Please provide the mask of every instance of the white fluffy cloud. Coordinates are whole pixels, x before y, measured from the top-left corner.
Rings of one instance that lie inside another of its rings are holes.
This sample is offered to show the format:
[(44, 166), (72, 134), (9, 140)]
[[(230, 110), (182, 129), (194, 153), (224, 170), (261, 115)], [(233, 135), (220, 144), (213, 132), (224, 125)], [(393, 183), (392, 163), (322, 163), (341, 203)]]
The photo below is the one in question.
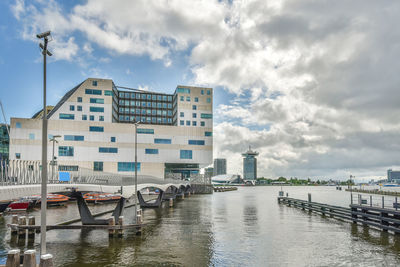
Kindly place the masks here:
[(259, 174), (266, 176), (280, 175), (306, 177), (324, 176), (346, 178), (351, 174), (360, 176), (384, 176), (386, 168), (399, 166), (400, 151), (397, 142), (399, 138), (400, 96), (398, 92), (400, 60), (400, 34), (393, 28), (400, 22), (398, 1), (347, 0), (327, 1), (265, 0), (241, 1), (188, 1), (182, 0), (160, 1), (121, 1), (89, 0), (65, 13), (55, 1), (45, 5), (18, 0), (12, 8), (16, 18), (22, 22), (24, 39), (32, 39), (36, 32), (49, 29), (53, 30), (58, 59), (71, 60), (79, 53), (74, 34), (79, 33), (85, 37), (86, 51), (93, 49), (94, 45), (107, 49), (112, 53), (131, 55), (146, 55), (155, 60), (161, 60), (167, 66), (172, 65), (171, 56), (175, 52), (189, 50), (189, 61), (195, 84), (223, 88), (237, 96), (228, 103), (217, 107), (216, 114), (217, 122), (214, 133), (215, 156), (228, 158), (228, 168), (232, 172), (241, 172), (241, 153), (250, 145), (259, 152)]

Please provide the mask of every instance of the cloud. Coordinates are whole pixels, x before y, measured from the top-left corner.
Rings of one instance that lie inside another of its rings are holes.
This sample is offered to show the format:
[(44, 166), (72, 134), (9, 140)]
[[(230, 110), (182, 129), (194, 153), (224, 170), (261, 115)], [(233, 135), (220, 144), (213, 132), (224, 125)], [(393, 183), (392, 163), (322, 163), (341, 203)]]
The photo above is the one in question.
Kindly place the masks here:
[[(74, 60), (80, 52), (76, 47), (87, 44), (86, 53), (97, 47), (109, 52), (106, 63), (114, 55), (144, 55), (171, 67), (175, 55), (185, 51), (194, 85), (214, 86), (217, 90), (227, 90), (236, 97), (227, 100), (215, 109), (216, 121), (214, 132), (214, 156), (228, 157), (228, 168), (233, 172), (241, 172), (241, 153), (250, 145), (259, 152), (259, 174), (266, 176), (282, 175), (304, 177), (328, 176), (345, 179), (350, 173), (359, 177), (383, 176), (388, 167), (399, 167), (400, 150), (397, 145), (399, 138), (400, 96), (398, 92), (400, 61), (400, 34), (392, 27), (400, 22), (398, 1), (347, 0), (327, 1), (264, 0), (244, 1), (186, 1), (182, 0), (160, 1), (120, 1), (116, 4), (105, 0), (89, 0), (66, 11), (54, 0), (45, 5), (17, 1), (12, 8), (14, 16), (21, 22), (23, 38), (32, 40), (39, 30), (52, 29), (54, 34), (54, 51), (59, 59)], [(82, 44), (77, 40), (76, 35), (83, 36)]]

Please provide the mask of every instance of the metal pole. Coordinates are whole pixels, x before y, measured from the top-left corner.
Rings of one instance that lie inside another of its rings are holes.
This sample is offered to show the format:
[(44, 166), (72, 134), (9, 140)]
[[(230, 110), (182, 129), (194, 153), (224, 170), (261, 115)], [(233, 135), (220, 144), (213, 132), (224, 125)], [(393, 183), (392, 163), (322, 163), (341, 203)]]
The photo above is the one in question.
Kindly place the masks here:
[(53, 138), (53, 145), (52, 158), (52, 162), (51, 160), (52, 166), (52, 173), (51, 178), (52, 176), (52, 180), (54, 183), (54, 167), (55, 163), (54, 161), (55, 145), (55, 139)]
[(135, 217), (135, 224), (137, 224), (137, 123), (135, 123)]
[(46, 254), (46, 220), (47, 198), (47, 121), (46, 98), (46, 65), (47, 47), (48, 39), (46, 36), (44, 39), (44, 48), (42, 53), (44, 62), (43, 69), (43, 112), (42, 135), (42, 172), (41, 195), (41, 243), (40, 241), (41, 255)]

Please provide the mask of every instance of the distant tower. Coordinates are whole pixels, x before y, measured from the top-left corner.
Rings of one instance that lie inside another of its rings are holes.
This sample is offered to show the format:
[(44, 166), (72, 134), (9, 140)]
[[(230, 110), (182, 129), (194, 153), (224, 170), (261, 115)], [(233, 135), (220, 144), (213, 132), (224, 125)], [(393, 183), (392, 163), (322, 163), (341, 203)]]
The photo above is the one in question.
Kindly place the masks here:
[(256, 156), (260, 155), (259, 154), (258, 152), (254, 151), (252, 151), (250, 146), (249, 145), (249, 150), (241, 155), (245, 158), (243, 158), (243, 179), (246, 180), (255, 180), (257, 177), (257, 160)]
[(213, 176), (225, 174), (227, 173), (227, 168), (226, 159), (224, 158), (217, 158), (215, 159), (214, 160), (214, 171)]

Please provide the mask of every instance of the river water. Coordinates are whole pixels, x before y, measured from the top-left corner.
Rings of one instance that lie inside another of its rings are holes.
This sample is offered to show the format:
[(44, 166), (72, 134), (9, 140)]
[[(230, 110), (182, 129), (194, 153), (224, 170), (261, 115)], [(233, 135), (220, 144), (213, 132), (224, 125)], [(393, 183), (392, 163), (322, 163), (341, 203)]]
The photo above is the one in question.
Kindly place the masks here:
[[(264, 186), (266, 187), (241, 187), (236, 191), (216, 193), (212, 195), (195, 195), (175, 203), (173, 209), (166, 206), (159, 209), (148, 209), (143, 212), (145, 227), (142, 236), (136, 236), (133, 232), (126, 231), (123, 238), (110, 239), (104, 230), (83, 231), (79, 230), (55, 230), (47, 232), (48, 252), (53, 254), (56, 266), (152, 266), (156, 265), (171, 266), (400, 266), (400, 237), (327, 217), (278, 204), (277, 197), (280, 187)], [(333, 187), (324, 187), (283, 187), (284, 192), (295, 198), (307, 199), (307, 194), (312, 193), (312, 201), (344, 206), (349, 206), (350, 194), (344, 191), (338, 191)], [(9, 243), (9, 235), (5, 225), (10, 219), (10, 215), (0, 219), (0, 264), (4, 264), (7, 249), (19, 247), (23, 251), (27, 246)], [(78, 214), (75, 204), (70, 204), (66, 208), (49, 209), (49, 223), (75, 218)], [(132, 221), (133, 207), (125, 210), (125, 223)], [(95, 211), (110, 209), (112, 205), (90, 207)], [(27, 247), (39, 249), (39, 234), (34, 243)], [(30, 215), (39, 215), (39, 211), (32, 211)]]

